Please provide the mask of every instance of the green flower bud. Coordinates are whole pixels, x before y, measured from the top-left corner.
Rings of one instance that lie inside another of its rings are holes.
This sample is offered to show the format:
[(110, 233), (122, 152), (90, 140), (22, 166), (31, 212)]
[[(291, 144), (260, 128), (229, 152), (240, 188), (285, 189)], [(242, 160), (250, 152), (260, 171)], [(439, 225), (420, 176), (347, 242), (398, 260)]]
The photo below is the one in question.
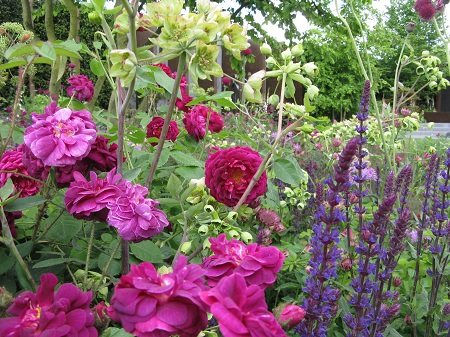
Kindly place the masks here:
[(262, 54), (267, 56), (272, 54), (272, 50), (270, 46), (266, 43), (264, 43), (260, 48), (260, 50)]
[(270, 57), (266, 59), (266, 67), (269, 69), (273, 69), (273, 67), (277, 64), (275, 59), (272, 57)]
[(198, 229), (198, 233), (202, 236), (207, 235), (209, 231), (209, 227), (206, 225), (201, 225)]
[(298, 44), (292, 48), (291, 51), (293, 56), (296, 57), (301, 56), (304, 52), (304, 50), (302, 44)]
[(313, 63), (315, 62), (310, 62), (305, 64), (304, 63), (303, 68), (304, 70), (307, 75), (312, 77), (317, 75), (318, 71), (318, 67)]
[(229, 232), (228, 230), (228, 234), (231, 238), (238, 239), (239, 241), (240, 235), (236, 230), (230, 230)]
[(274, 94), (270, 96), (268, 100), (269, 104), (276, 107), (278, 104), (280, 100), (279, 96), (276, 94)]
[(253, 239), (252, 235), (248, 232), (242, 232), (241, 235), (241, 240), (246, 244), (252, 243)]
[(289, 48), (287, 49), (281, 53), (281, 56), (283, 60), (288, 60), (292, 59), (292, 54), (290, 49)]
[(99, 14), (98, 12), (91, 12), (88, 14), (88, 18), (90, 22), (96, 24), (101, 25), (102, 23), (102, 19)]
[(186, 254), (189, 252), (192, 246), (192, 242), (190, 241), (186, 241), (188, 242), (185, 242), (181, 245), (180, 250), (181, 253)]

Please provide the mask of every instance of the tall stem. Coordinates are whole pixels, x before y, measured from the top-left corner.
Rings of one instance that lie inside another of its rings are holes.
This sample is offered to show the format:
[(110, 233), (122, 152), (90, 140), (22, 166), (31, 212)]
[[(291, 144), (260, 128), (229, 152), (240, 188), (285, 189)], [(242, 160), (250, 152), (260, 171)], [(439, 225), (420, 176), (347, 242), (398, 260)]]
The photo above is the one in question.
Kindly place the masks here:
[(84, 290), (87, 291), (88, 289), (88, 281), (87, 283), (88, 278), (89, 266), (91, 253), (94, 239), (95, 235), (95, 223), (92, 223), (91, 227), (91, 231), (88, 245), (87, 252), (85, 267), (84, 280)]
[(0, 237), (1, 241), (0, 242), (4, 243), (10, 250), (16, 259), (20, 267), (21, 268), (33, 289), (35, 292), (37, 285), (20, 253), (15, 245), (13, 237), (10, 229), (8, 223), (5, 213), (2, 206), (0, 206), (0, 212), (2, 228), (2, 237)]
[(161, 132), (159, 139), (158, 144), (156, 148), (148, 176), (146, 182), (146, 186), (150, 192), (151, 187), (159, 160), (168, 131), (170, 123), (175, 106), (177, 96), (183, 73), (186, 63), (186, 54), (182, 53), (179, 57), (178, 65), (177, 70), (177, 74), (175, 79), (173, 88), (169, 102), (168, 109)]

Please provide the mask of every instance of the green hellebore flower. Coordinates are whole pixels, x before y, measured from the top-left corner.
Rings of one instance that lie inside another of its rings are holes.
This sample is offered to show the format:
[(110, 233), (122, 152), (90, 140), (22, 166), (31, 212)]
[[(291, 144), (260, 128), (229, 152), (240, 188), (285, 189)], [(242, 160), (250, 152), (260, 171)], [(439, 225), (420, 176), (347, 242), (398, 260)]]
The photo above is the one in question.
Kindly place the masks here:
[(291, 51), (293, 56), (296, 57), (301, 56), (304, 52), (304, 50), (302, 44), (298, 44), (292, 48)]
[(319, 94), (319, 90), (318, 87), (314, 86), (315, 85), (310, 85), (307, 90), (307, 94), (309, 99), (312, 100)]
[(303, 69), (307, 75), (313, 77), (317, 75), (318, 73), (318, 67), (313, 63), (315, 62), (310, 62), (303, 65)]
[(281, 53), (281, 56), (283, 60), (291, 60), (292, 58), (292, 53), (290, 49), (289, 48), (287, 49)]
[(135, 76), (137, 67), (137, 59), (134, 53), (126, 48), (121, 50), (112, 50), (109, 55), (112, 65), (110, 71), (110, 75), (113, 77), (117, 77), (121, 78), (123, 87), (128, 87)]
[(266, 74), (265, 70), (261, 70), (251, 75), (248, 80), (244, 85), (243, 92), (245, 99), (252, 103), (262, 103), (262, 95), (260, 91), (262, 87), (262, 81)]
[(272, 48), (267, 43), (263, 43), (263, 44), (260, 48), (260, 50), (262, 54), (267, 56), (272, 55)]
[(222, 38), (223, 45), (226, 49), (231, 51), (233, 55), (236, 59), (241, 60), (241, 51), (249, 48), (249, 44), (247, 40), (246, 30), (242, 27), (236, 23), (233, 23), (226, 28), (222, 33)]
[(164, 25), (165, 22), (169, 16), (174, 17), (179, 16), (183, 8), (183, 1), (179, 0), (160, 0), (162, 1), (147, 3), (147, 12), (151, 22), (153, 26), (159, 27)]
[(191, 59), (189, 66), (189, 71), (195, 83), (199, 79), (210, 79), (210, 76), (221, 77), (223, 76), (223, 71), (219, 64), (216, 62), (219, 52), (219, 47), (216, 45), (208, 45), (200, 40), (197, 45), (196, 52)]

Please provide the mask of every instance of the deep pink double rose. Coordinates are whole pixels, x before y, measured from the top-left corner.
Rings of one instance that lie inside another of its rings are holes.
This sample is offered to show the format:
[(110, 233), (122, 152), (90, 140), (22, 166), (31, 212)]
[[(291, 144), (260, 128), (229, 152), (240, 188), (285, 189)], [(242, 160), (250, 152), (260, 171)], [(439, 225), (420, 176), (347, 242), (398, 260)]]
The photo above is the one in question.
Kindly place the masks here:
[(241, 274), (236, 273), (226, 277), (223, 277), (215, 287), (208, 291), (200, 292), (201, 299), (209, 306), (209, 310), (217, 320), (219, 324), (220, 330), (224, 337), (282, 337), (287, 336), (271, 312), (269, 312), (265, 300), (264, 290), (256, 285), (248, 285)]
[(164, 212), (155, 207), (160, 203), (147, 197), (148, 193), (148, 189), (138, 184), (134, 185), (130, 182), (126, 181), (121, 195), (112, 202), (108, 204), (109, 213), (107, 219), (108, 224), (116, 228), (123, 239), (128, 241), (139, 242), (152, 237), (162, 232), (164, 228), (168, 226), (169, 222)]
[(54, 101), (50, 106), (45, 109), (45, 113), (40, 115), (32, 113), (33, 124), (25, 130), (24, 141), (34, 155), (34, 156), (41, 160), (45, 166), (54, 166), (59, 167), (74, 164), (88, 155), (97, 137), (97, 131), (91, 115), (87, 110), (76, 111), (68, 108), (58, 108)]
[(205, 137), (207, 120), (209, 118), (208, 130), (212, 133), (219, 133), (223, 128), (224, 123), (222, 117), (216, 112), (210, 108), (206, 106), (202, 105), (197, 105), (187, 113), (184, 116), (183, 121), (185, 128), (190, 136), (192, 136), (197, 142)]
[(90, 102), (94, 95), (94, 87), (93, 83), (89, 80), (87, 76), (83, 75), (73, 75), (67, 81), (71, 84), (67, 89), (67, 96), (70, 97), (74, 96), (78, 101), (83, 102)]
[(248, 285), (256, 285), (263, 289), (273, 285), (276, 280), (277, 275), (283, 264), (285, 257), (277, 247), (272, 246), (266, 247), (255, 244), (245, 244), (235, 239), (227, 240), (225, 234), (221, 234), (216, 238), (210, 238), (211, 247), (210, 248), (214, 253), (203, 262), (202, 266), (205, 271), (205, 276), (209, 286), (215, 286), (223, 277), (234, 274), (239, 274), (243, 276)]
[(43, 274), (40, 279), (41, 283), (37, 290), (36, 294), (30, 291), (26, 291), (20, 294), (6, 312), (13, 316), (0, 319), (0, 336), (16, 337), (29, 336), (52, 336), (97, 337), (98, 333), (94, 326), (95, 320), (94, 315), (89, 306), (93, 297), (91, 292), (85, 293), (72, 284), (63, 284), (55, 291), (58, 280), (56, 276), (52, 274)]
[[(155, 116), (147, 126), (147, 138), (160, 138), (161, 133), (164, 123), (164, 119), (160, 117), (156, 116)], [(179, 133), (179, 131), (178, 126), (176, 121), (170, 121), (168, 131), (166, 136), (166, 140), (171, 140), (169, 141), (175, 142), (176, 139)], [(150, 143), (152, 146), (156, 146), (159, 143), (155, 142)]]
[(197, 336), (207, 325), (206, 305), (199, 298), (200, 292), (207, 289), (204, 285), (203, 272), (199, 266), (194, 264), (187, 265), (185, 256), (180, 256), (173, 268), (173, 272), (165, 274), (159, 274), (151, 263), (146, 262), (131, 266), (131, 272), (121, 277), (120, 281), (115, 287), (114, 294), (111, 299), (111, 305), (108, 309), (108, 313), (113, 320), (120, 322), (125, 330), (139, 337), (155, 336), (160, 337), (169, 337), (175, 335), (182, 337), (190, 337)]
[[(254, 175), (257, 171), (262, 161), (259, 153), (248, 147), (235, 147), (217, 151), (209, 156), (205, 164), (205, 184), (210, 190), (211, 195), (218, 201), (228, 206), (232, 207), (236, 205), (244, 193)], [(243, 203), (249, 204), (266, 192), (267, 186), (267, 175), (265, 170)]]
[(24, 147), (22, 143), (15, 150), (5, 151), (0, 160), (0, 187), (4, 186), (7, 180), (11, 178), (16, 191), (20, 193), (19, 197), (24, 197), (36, 195), (40, 190), (43, 184), (34, 179), (32, 179), (25, 166), (22, 160)]

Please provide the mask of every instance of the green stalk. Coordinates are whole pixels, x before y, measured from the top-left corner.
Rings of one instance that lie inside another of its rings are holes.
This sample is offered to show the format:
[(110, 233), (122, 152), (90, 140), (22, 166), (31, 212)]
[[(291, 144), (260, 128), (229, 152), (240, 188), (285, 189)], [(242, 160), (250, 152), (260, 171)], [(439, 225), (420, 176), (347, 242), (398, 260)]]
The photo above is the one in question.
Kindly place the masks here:
[(88, 283), (87, 279), (88, 279), (89, 266), (91, 253), (94, 239), (95, 235), (95, 223), (93, 222), (91, 226), (91, 230), (88, 247), (87, 252), (85, 267), (84, 280), (83, 284), (84, 290), (85, 291), (89, 290), (87, 288)]
[[(336, 13), (338, 17), (344, 25), (351, 39), (353, 48), (365, 80), (373, 81), (368, 75), (363, 62), (350, 27), (347, 22), (342, 16), (339, 9), (337, 0), (335, 0)], [(370, 90), (371, 96), (371, 101), (373, 105), (376, 114), (377, 122), (384, 151), (388, 151), (388, 146), (383, 132), (382, 121), (378, 106), (376, 103), (376, 98), (375, 93), (373, 89)], [(385, 152), (385, 157), (390, 171), (394, 169), (393, 161), (391, 163), (391, 158)]]
[(151, 187), (159, 160), (168, 131), (170, 122), (172, 117), (179, 88), (185, 65), (187, 60), (186, 59), (187, 55), (183, 52), (179, 57), (176, 77), (174, 81), (174, 85), (168, 105), (168, 110), (166, 115), (161, 133), (154, 155), (148, 176), (146, 182), (146, 186), (150, 192)]
[(33, 291), (36, 291), (37, 285), (20, 253), (15, 245), (13, 237), (9, 227), (7, 219), (4, 211), (2, 206), (0, 206), (0, 212), (2, 227), (2, 236), (0, 242), (4, 243), (10, 250), (16, 259), (20, 267), (21, 268), (33, 289)]

